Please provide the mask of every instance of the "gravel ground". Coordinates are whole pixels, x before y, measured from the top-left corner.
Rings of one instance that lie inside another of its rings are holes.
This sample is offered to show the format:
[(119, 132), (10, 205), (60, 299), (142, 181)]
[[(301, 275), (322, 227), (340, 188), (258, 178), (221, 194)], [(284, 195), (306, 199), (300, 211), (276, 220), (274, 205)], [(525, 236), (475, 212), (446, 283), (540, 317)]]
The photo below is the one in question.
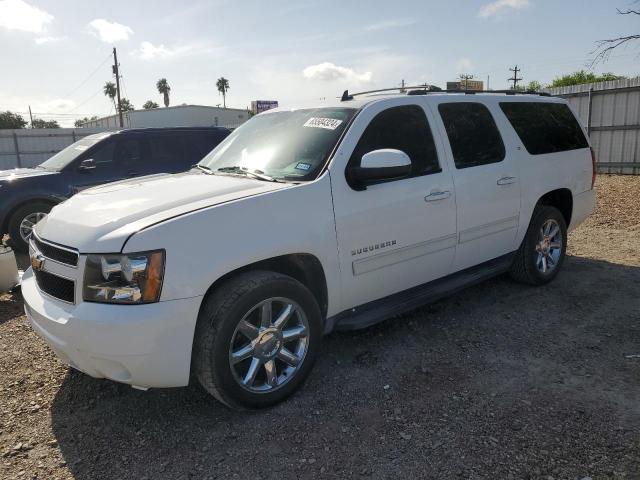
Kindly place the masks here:
[(325, 338), (320, 359), (306, 386), (284, 404), (263, 412), (239, 413), (228, 410), (204, 394), (199, 387), (142, 392), (105, 380), (96, 380), (62, 366), (25, 321), (20, 294), (0, 296), (0, 478), (77, 479), (324, 478), (514, 478), (569, 479), (640, 479), (640, 177), (601, 176), (598, 180), (599, 210), (570, 237), (569, 256), (562, 273), (552, 285), (536, 288), (518, 285), (503, 277), (482, 284), (447, 299), (357, 333), (338, 333)]

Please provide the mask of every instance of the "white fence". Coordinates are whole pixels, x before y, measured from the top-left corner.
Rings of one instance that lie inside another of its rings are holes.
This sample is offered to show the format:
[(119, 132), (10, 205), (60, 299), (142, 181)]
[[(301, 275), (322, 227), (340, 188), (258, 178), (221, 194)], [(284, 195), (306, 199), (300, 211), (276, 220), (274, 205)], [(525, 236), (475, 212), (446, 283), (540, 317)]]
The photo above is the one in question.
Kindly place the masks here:
[(587, 127), (596, 156), (599, 171), (605, 173), (640, 174), (640, 77), (629, 79), (556, 88), (547, 90), (552, 95), (566, 98), (583, 123)]
[(0, 130), (0, 170), (22, 167), (33, 167), (43, 162), (64, 148), (85, 136), (107, 130), (103, 128), (82, 128), (76, 129), (66, 128), (58, 129), (30, 129)]

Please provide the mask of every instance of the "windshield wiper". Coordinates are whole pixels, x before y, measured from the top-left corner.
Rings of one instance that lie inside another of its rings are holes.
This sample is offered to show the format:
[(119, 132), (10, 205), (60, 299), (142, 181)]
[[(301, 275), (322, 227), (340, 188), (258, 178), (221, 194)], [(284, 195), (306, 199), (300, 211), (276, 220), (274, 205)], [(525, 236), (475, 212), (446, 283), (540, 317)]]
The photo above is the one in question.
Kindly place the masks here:
[(258, 170), (250, 171), (245, 168), (238, 166), (231, 166), (227, 167), (221, 167), (216, 170), (219, 172), (226, 173), (247, 175), (260, 180), (274, 182), (281, 182), (283, 181), (270, 176), (265, 174)]
[(197, 168), (206, 173), (211, 175), (215, 175), (215, 173), (208, 167), (204, 165), (199, 164), (195, 164), (192, 168)]

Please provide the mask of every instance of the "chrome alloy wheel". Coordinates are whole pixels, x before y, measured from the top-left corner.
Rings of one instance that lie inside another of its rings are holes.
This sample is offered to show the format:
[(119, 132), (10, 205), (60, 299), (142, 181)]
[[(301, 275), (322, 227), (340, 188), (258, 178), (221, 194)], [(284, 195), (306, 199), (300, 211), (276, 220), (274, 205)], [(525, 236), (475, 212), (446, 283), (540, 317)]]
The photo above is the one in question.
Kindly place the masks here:
[(26, 243), (28, 243), (35, 225), (37, 223), (44, 218), (47, 214), (43, 212), (34, 212), (29, 214), (21, 221), (19, 229), (22, 240)]
[(539, 232), (535, 249), (536, 261), (536, 267), (542, 274), (547, 274), (554, 270), (559, 262), (562, 254), (563, 239), (560, 226), (556, 220), (552, 219), (548, 219), (543, 224)]
[(239, 322), (231, 339), (229, 354), (229, 362), (235, 379), (241, 387), (253, 393), (264, 393), (273, 391), (290, 381), (302, 365), (308, 349), (309, 324), (305, 314), (298, 304), (289, 299), (280, 297), (266, 299), (253, 307)]

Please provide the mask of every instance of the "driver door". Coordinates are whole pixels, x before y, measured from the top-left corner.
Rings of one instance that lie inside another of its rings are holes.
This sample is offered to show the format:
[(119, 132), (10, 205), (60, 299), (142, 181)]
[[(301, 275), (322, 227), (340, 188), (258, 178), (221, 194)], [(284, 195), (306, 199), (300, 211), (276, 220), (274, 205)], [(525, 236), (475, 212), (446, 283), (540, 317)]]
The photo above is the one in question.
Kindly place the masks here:
[[(125, 138), (115, 139), (111, 138), (95, 146), (78, 160), (75, 171), (73, 188), (75, 193), (90, 187), (137, 176), (139, 172), (134, 167), (142, 163), (143, 151), (140, 141), (136, 138)], [(81, 167), (82, 160), (93, 159), (95, 168), (85, 169)]]
[[(367, 303), (450, 274), (456, 246), (456, 214), (454, 186), (439, 137), (434, 138), (430, 113), (414, 99), (408, 98), (391, 106), (386, 102), (376, 103), (364, 108), (353, 123), (336, 159), (345, 158), (344, 163), (334, 160), (330, 168), (343, 292), (343, 310)], [(402, 151), (408, 155), (412, 164), (411, 174), (406, 178), (384, 181), (361, 188), (349, 181), (349, 168), (359, 166), (362, 156), (371, 151), (388, 148)]]

